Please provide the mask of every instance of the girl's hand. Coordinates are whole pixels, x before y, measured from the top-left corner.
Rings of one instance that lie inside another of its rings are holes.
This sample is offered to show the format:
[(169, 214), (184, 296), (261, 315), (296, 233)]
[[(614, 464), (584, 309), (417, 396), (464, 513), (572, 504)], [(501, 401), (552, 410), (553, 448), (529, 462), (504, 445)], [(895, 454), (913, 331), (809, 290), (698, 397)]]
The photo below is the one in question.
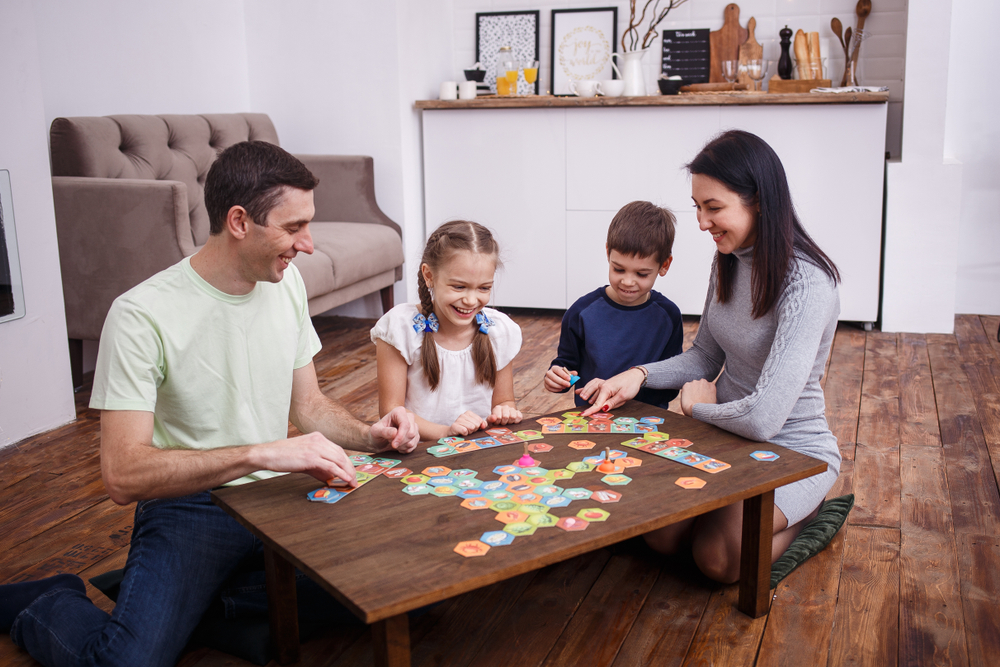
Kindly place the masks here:
[(571, 376), (578, 374), (574, 371), (569, 371), (565, 368), (560, 366), (551, 366), (544, 376), (544, 386), (547, 391), (554, 393), (560, 393), (571, 386)]
[(457, 435), (464, 436), (474, 432), (488, 427), (488, 423), (478, 415), (470, 411), (466, 411), (458, 417), (454, 423), (448, 429), (447, 435)]
[(502, 404), (497, 404), (493, 409), (487, 419), (492, 424), (499, 424), (504, 425), (518, 423), (522, 420), (522, 413), (513, 406)]
[(596, 396), (591, 397), (586, 391), (591, 383), (580, 393), (581, 397), (593, 404), (593, 405), (581, 414), (585, 417), (599, 411), (607, 412), (621, 405), (635, 397), (642, 385), (645, 375), (640, 369), (630, 369), (603, 382), (597, 392)]
[(700, 403), (717, 404), (716, 386), (714, 383), (704, 379), (684, 383), (679, 395), (681, 409), (684, 415), (691, 417), (694, 405)]

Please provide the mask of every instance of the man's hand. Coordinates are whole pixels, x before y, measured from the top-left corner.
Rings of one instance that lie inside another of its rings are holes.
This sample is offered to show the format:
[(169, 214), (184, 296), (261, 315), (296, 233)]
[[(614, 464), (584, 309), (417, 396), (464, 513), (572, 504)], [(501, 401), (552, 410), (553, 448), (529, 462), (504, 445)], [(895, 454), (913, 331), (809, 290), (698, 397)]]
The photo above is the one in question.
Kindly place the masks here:
[(514, 407), (506, 404), (499, 404), (494, 406), (491, 413), (487, 418), (489, 423), (502, 425), (519, 423), (522, 419), (522, 413)]
[(412, 413), (401, 406), (397, 406), (378, 421), (372, 424), (370, 432), (372, 444), (378, 452), (390, 449), (405, 454), (414, 450), (420, 439), (418, 428)]
[(687, 416), (692, 417), (693, 409), (694, 405), (700, 403), (717, 404), (716, 386), (714, 383), (704, 379), (684, 383), (679, 395), (681, 411)]
[(579, 395), (584, 399), (593, 405), (583, 412), (582, 416), (586, 417), (598, 411), (606, 412), (615, 408), (635, 397), (642, 385), (645, 375), (640, 369), (630, 369), (603, 382), (594, 396), (588, 391), (593, 383), (589, 383)]
[(257, 468), (281, 472), (299, 472), (306, 473), (325, 483), (330, 484), (334, 477), (344, 480), (352, 487), (357, 487), (354, 467), (343, 449), (317, 431), (296, 437), (253, 446), (253, 456)]
[(570, 371), (564, 367), (560, 366), (551, 366), (544, 376), (544, 386), (547, 391), (554, 393), (560, 393), (572, 385), (571, 376), (577, 375), (576, 371)]
[(466, 411), (458, 417), (452, 425), (448, 429), (447, 435), (457, 435), (464, 436), (474, 432), (488, 427), (488, 423), (480, 416), (470, 411)]

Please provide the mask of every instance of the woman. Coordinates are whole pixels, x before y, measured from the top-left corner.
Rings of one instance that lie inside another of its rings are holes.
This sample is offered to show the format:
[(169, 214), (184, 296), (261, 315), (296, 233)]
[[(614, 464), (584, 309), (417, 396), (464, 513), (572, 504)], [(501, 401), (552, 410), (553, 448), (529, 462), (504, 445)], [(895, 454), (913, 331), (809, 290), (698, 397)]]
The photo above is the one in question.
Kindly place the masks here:
[[(839, 311), (838, 270), (802, 228), (794, 212), (784, 169), (771, 147), (755, 135), (733, 129), (710, 141), (687, 167), (692, 177), (692, 192), (700, 228), (711, 233), (718, 249), (698, 333), (690, 350), (670, 359), (633, 368), (580, 395), (595, 404), (583, 414), (616, 407), (635, 396), (641, 387), (682, 389), (679, 397), (683, 413), (752, 440), (772, 442), (827, 462), (827, 472), (775, 490), (772, 563), (816, 514), (839, 473), (840, 451), (825, 419), (825, 402), (820, 382), (836, 328)], [(729, 584), (738, 580), (742, 517), (742, 502), (646, 534), (646, 543), (661, 553), (673, 553), (690, 542), (696, 562), (707, 576)]]

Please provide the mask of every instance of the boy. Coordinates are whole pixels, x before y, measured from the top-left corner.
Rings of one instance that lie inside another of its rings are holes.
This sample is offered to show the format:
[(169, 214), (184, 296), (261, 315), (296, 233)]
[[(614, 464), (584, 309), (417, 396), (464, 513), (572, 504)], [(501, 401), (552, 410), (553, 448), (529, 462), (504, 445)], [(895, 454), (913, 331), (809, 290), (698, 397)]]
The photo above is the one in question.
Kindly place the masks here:
[[(663, 360), (682, 353), (683, 327), (679, 309), (673, 302), (652, 289), (656, 277), (667, 274), (672, 259), (675, 219), (670, 211), (645, 201), (636, 201), (626, 205), (616, 214), (609, 227), (606, 246), (609, 264), (609, 284), (578, 299), (564, 315), (558, 352), (545, 376), (544, 385), (551, 392), (565, 392), (572, 386), (577, 386), (575, 400), (577, 406), (588, 405), (578, 394), (588, 383), (609, 378), (633, 366)], [(635, 399), (665, 408), (678, 391), (643, 388)], [(578, 385), (574, 375), (583, 381)]]

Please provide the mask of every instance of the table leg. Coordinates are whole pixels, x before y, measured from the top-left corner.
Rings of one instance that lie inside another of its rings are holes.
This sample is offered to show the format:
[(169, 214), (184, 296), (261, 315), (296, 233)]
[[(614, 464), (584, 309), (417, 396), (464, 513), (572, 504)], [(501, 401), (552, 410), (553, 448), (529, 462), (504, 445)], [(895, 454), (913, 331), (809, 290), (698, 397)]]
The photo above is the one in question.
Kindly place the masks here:
[(300, 652), (296, 591), (294, 566), (281, 556), (265, 545), (264, 550), (269, 621), (271, 641), (276, 651), (276, 660), (282, 665), (298, 662), (300, 658)]
[(372, 624), (373, 643), (376, 667), (410, 667), (410, 640), (408, 624), (408, 615), (404, 613)]
[(766, 614), (769, 608), (774, 502), (774, 490), (744, 500), (738, 610), (755, 619)]

